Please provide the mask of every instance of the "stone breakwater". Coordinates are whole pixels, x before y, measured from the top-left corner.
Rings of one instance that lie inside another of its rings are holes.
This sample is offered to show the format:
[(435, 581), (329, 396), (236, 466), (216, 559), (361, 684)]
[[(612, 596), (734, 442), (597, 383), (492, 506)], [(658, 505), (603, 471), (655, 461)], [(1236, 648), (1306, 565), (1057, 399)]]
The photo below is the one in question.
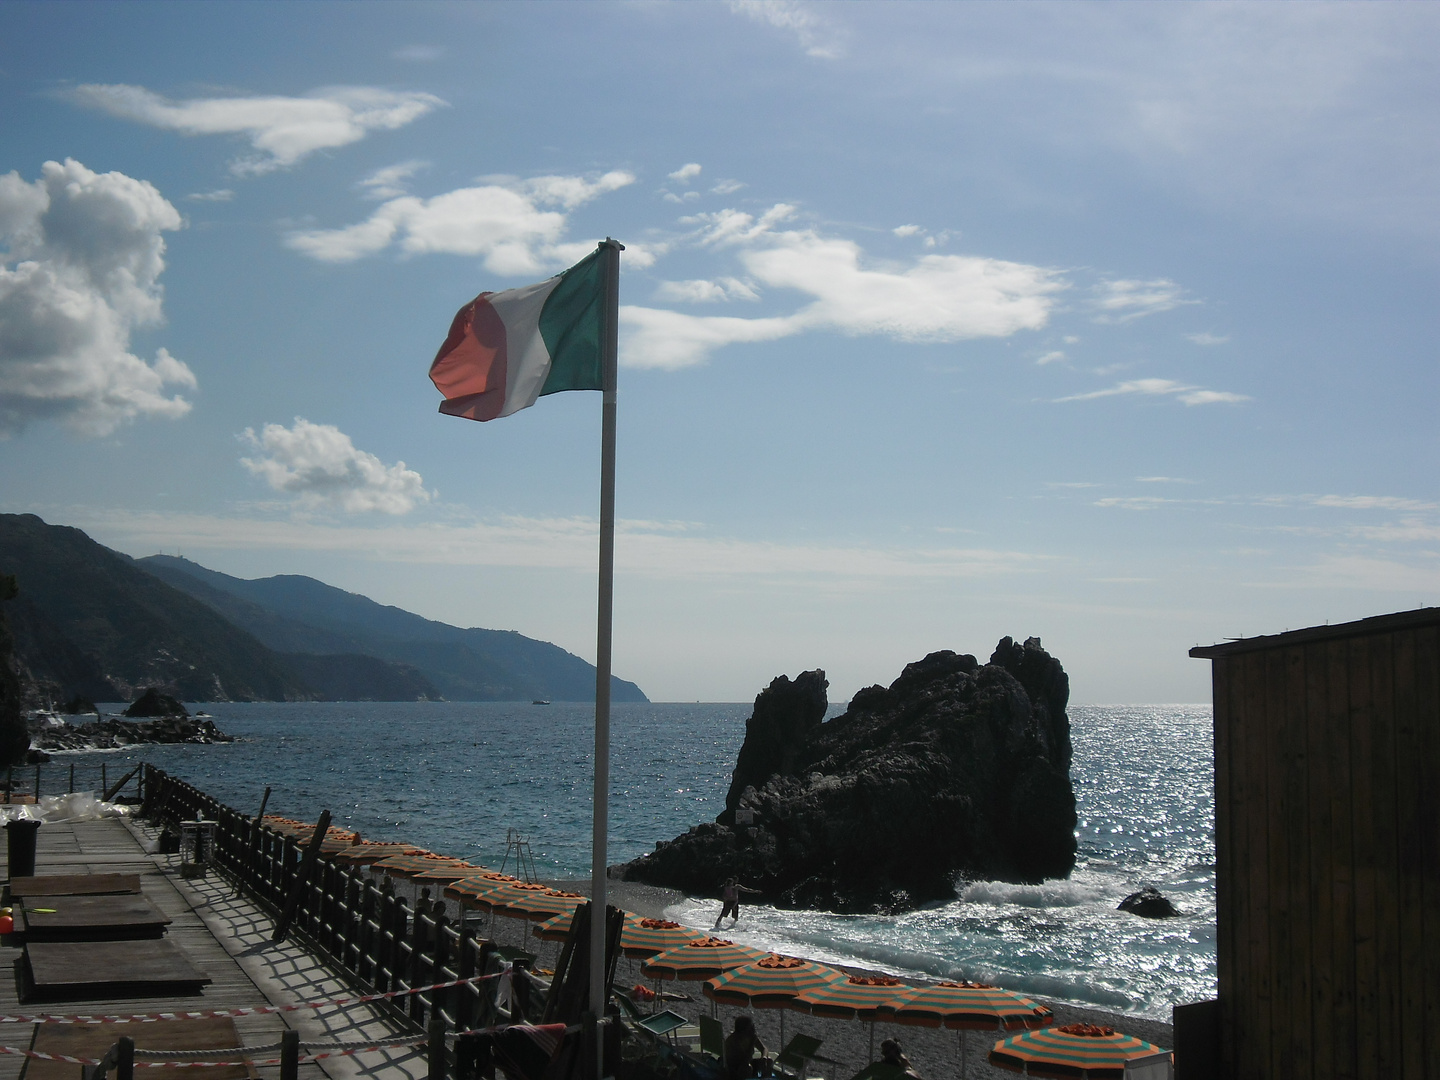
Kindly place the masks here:
[(208, 744), (234, 742), (235, 738), (219, 730), (211, 719), (171, 716), (152, 720), (137, 721), (109, 718), (73, 725), (57, 718), (48, 718), (31, 721), (31, 752), (83, 751), (113, 749), (140, 744)]
[(775, 679), (756, 699), (723, 813), (618, 869), (622, 878), (712, 896), (731, 875), (779, 907), (887, 914), (954, 897), (957, 877), (1027, 883), (1069, 876), (1076, 854), (1067, 675), (1036, 637), (1019, 644), (1007, 636), (984, 665), (971, 655), (941, 650), (909, 665), (889, 687), (873, 686), (857, 693), (843, 715), (825, 722), (827, 682), (823, 670)]

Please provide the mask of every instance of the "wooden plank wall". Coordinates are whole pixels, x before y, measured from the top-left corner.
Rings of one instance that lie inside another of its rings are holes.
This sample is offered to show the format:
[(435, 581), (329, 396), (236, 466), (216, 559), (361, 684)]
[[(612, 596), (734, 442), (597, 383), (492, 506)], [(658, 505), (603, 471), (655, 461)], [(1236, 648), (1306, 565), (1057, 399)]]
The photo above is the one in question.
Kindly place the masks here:
[(1218, 967), (1222, 1059), (1225, 1075), (1240, 1080), (1440, 1079), (1440, 627), (1432, 626), (1218, 655), (1213, 661), (1216, 783)]

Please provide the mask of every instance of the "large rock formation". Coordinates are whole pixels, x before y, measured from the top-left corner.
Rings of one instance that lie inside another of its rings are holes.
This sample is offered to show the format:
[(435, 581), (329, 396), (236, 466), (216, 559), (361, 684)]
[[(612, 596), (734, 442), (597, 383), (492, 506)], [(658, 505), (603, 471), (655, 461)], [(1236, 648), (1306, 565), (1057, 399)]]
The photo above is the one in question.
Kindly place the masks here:
[(827, 684), (823, 670), (778, 678), (756, 698), (724, 813), (617, 870), (625, 878), (711, 896), (730, 874), (778, 905), (852, 912), (894, 912), (955, 896), (956, 877), (1031, 882), (1069, 875), (1075, 859), (1075, 800), (1069, 777), (1068, 678), (1035, 637), (1021, 645), (1006, 637), (983, 667), (974, 657), (942, 650), (909, 665), (889, 688), (874, 686), (856, 693), (845, 714), (824, 723)]

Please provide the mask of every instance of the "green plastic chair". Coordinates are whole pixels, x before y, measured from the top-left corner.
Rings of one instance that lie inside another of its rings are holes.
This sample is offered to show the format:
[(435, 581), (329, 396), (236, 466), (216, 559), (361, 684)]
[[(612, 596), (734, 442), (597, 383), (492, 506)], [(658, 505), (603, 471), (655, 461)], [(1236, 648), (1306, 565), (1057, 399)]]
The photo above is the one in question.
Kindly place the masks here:
[(719, 1060), (723, 1061), (724, 1053), (724, 1038), (723, 1025), (720, 1020), (714, 1018), (701, 1016), (698, 1021), (700, 1034), (700, 1051)]
[(814, 1062), (826, 1065), (838, 1065), (839, 1062), (819, 1054), (818, 1050), (822, 1041), (806, 1034), (796, 1034), (775, 1059), (776, 1070), (780, 1075), (804, 1080), (809, 1063)]

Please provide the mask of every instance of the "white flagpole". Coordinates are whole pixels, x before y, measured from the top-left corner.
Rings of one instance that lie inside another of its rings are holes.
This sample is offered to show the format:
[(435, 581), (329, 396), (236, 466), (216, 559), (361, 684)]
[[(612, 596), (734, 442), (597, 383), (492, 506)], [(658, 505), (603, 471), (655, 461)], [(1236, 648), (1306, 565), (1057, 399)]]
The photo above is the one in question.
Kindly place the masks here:
[(604, 1000), (606, 951), (609, 775), (614, 539), (614, 492), (616, 445), (616, 398), (618, 342), (618, 284), (621, 244), (608, 238), (604, 244), (606, 294), (601, 346), (603, 379), (599, 573), (595, 713), (594, 782), (593, 802), (591, 919), (589, 961), (589, 1008), (596, 1021), (595, 1078), (601, 1080), (604, 1071), (599, 1022), (604, 1019), (606, 1004)]

